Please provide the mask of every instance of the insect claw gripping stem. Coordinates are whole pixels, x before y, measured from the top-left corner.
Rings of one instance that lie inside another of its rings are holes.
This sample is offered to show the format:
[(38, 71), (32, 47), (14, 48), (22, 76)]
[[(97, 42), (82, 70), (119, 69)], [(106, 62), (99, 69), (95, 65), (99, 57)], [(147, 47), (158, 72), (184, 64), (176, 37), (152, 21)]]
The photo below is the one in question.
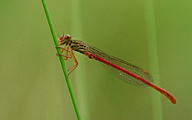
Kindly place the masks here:
[[(60, 52), (64, 53), (62, 52), (66, 51), (66, 55), (60, 54), (56, 54), (58, 57), (58, 55), (63, 56), (63, 59), (66, 60), (69, 58), (72, 58), (72, 55), (71, 50), (69, 46), (68, 45), (66, 50), (65, 48), (66, 48), (66, 46), (64, 47), (57, 47), (55, 48), (59, 48), (63, 50)], [(70, 52), (70, 56), (68, 56), (68, 52)]]
[[(63, 54), (58, 54), (58, 53), (56, 54), (58, 56), (59, 55), (59, 56), (63, 56), (63, 58), (64, 60), (67, 60), (68, 58), (74, 58), (74, 60), (76, 64), (70, 68), (67, 71), (71, 70), (68, 74), (66, 78), (68, 78), (69, 75), (72, 73), (77, 67), (78, 66), (78, 63), (76, 58), (73, 52), (71, 51), (71, 48), (69, 46), (67, 46), (67, 49), (65, 49), (66, 46), (64, 48), (63, 47), (56, 47), (56, 48), (59, 48), (63, 50), (61, 52), (63, 53), (64, 51), (66, 51), (66, 55), (63, 55)], [(70, 53), (70, 56), (68, 56), (68, 51)], [(72, 69), (72, 70), (71, 69)]]

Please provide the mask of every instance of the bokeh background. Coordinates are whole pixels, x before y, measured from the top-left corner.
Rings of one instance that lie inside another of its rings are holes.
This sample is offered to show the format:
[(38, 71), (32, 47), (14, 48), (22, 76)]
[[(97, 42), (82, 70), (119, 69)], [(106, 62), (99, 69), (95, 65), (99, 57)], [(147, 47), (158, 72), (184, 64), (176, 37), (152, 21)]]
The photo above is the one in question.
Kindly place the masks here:
[[(75, 54), (79, 62), (78, 68), (69, 76), (73, 87), (81, 114), (83, 120), (149, 120), (156, 119), (154, 116), (156, 109), (154, 105), (155, 100), (153, 96), (154, 93), (161, 96), (161, 101), (162, 115), (158, 118), (166, 120), (188, 120), (192, 119), (192, 96), (191, 98), (192, 84), (192, 56), (191, 52), (192, 48), (192, 2), (189, 0), (160, 1), (162, 0), (139, 0), (141, 1), (125, 0), (116, 1), (114, 0), (98, 0), (94, 1), (86, 0), (47, 0), (48, 7), (53, 21), (54, 26), (58, 35), (69, 34), (75, 39), (81, 40), (104, 51), (109, 54), (117, 57), (146, 69), (150, 71), (153, 75), (158, 74), (160, 81), (160, 86), (172, 93), (177, 100), (177, 104), (174, 105), (165, 97), (151, 88), (139, 88), (125, 83), (112, 75), (106, 70), (102, 66), (99, 62), (92, 60), (78, 53)], [(41, 0), (34, 1), (28, 0), (22, 1), (11, 0), (13, 1), (0, 1), (0, 38), (1, 42), (0, 47), (0, 120), (76, 120), (75, 114), (59, 61), (56, 55), (56, 51), (45, 15)], [(154, 65), (150, 61), (150, 50), (149, 35), (152, 35), (157, 45), (158, 68), (159, 74), (149, 69)], [(73, 60), (66, 61), (67, 68), (74, 64)]]

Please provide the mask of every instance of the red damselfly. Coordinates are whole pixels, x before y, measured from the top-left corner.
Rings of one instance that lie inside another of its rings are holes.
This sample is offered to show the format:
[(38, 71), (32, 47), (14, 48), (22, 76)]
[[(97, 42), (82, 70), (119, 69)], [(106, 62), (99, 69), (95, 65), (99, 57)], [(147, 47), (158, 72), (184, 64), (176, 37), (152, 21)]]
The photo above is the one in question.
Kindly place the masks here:
[(96, 48), (86, 44), (85, 42), (77, 40), (72, 40), (70, 35), (66, 35), (59, 38), (58, 39), (60, 45), (64, 45), (64, 47), (57, 47), (59, 48), (63, 51), (60, 52), (64, 53), (65, 50), (66, 52), (66, 54), (58, 54), (64, 57), (62, 58), (65, 60), (67, 60), (69, 58), (73, 58), (76, 64), (72, 67), (68, 69), (69, 73), (68, 76), (73, 72), (78, 65), (78, 62), (73, 52), (73, 50), (81, 53), (87, 56), (91, 59), (94, 59), (103, 63), (104, 63), (105, 67), (111, 71), (114, 75), (119, 77), (125, 82), (138, 86), (149, 86), (153, 88), (158, 91), (164, 95), (174, 104), (176, 103), (176, 100), (170, 93), (163, 89), (153, 84), (153, 80), (151, 75), (145, 70), (141, 68), (124, 61), (115, 57), (111, 56)]

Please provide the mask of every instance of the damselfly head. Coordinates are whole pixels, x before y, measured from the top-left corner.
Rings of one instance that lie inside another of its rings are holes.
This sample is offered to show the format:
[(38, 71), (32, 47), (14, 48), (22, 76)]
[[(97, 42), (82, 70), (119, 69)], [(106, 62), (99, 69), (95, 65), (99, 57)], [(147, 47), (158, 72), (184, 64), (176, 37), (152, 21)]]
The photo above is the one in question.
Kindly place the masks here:
[(71, 40), (71, 36), (68, 34), (64, 36), (63, 34), (63, 36), (58, 38), (59, 44), (61, 45), (65, 43), (70, 40)]

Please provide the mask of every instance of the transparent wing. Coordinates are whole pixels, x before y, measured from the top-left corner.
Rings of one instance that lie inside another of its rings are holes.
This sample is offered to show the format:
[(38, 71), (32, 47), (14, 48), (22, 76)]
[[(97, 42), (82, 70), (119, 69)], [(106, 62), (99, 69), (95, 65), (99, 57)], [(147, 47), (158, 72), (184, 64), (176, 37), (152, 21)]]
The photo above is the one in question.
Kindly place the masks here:
[[(90, 52), (104, 59), (121, 67), (141, 77), (148, 81), (153, 83), (153, 79), (151, 75), (145, 70), (129, 63), (122, 60), (118, 58), (111, 56), (96, 48), (91, 46), (89, 46), (89, 52)], [(115, 76), (119, 78), (125, 82), (136, 86), (142, 87), (146, 87), (149, 86), (144, 83), (130, 76), (125, 73), (118, 70), (110, 66), (103, 63), (103, 64), (107, 70), (108, 70)]]

